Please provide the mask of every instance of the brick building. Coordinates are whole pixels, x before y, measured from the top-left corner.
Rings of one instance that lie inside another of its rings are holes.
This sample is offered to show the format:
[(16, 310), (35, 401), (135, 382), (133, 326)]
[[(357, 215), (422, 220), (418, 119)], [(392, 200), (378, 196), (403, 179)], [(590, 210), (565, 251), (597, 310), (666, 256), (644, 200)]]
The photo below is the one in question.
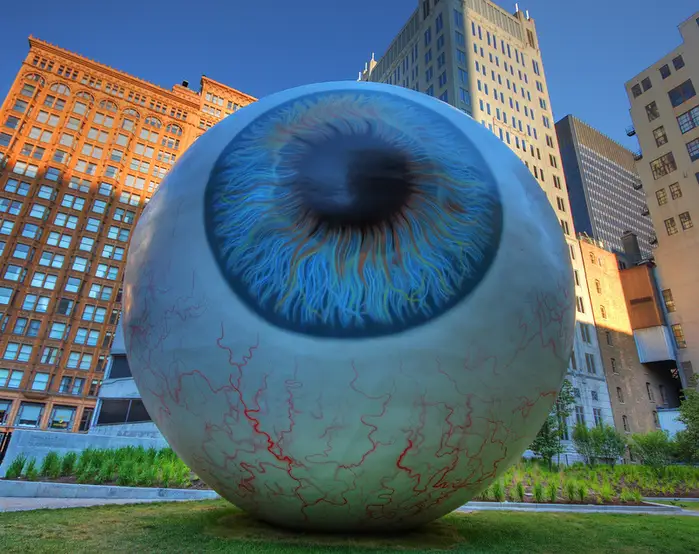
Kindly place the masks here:
[[(585, 285), (589, 290), (598, 343), (601, 349), (603, 370), (605, 374), (615, 425), (620, 432), (642, 433), (661, 428), (660, 411), (678, 407), (681, 384), (672, 335), (664, 317), (661, 301), (655, 283), (654, 267), (650, 262), (619, 270), (618, 255), (603, 248), (592, 239), (582, 237), (580, 244), (585, 270)], [(580, 387), (575, 392), (579, 403), (581, 395), (592, 395), (594, 400), (598, 392)]]
[(186, 80), (168, 90), (32, 37), (28, 53), (0, 110), (0, 445), (14, 427), (86, 432), (89, 426), (121, 306), (121, 284), (130, 234), (143, 208), (177, 157), (211, 126), (255, 98), (203, 76), (199, 92), (190, 89)]

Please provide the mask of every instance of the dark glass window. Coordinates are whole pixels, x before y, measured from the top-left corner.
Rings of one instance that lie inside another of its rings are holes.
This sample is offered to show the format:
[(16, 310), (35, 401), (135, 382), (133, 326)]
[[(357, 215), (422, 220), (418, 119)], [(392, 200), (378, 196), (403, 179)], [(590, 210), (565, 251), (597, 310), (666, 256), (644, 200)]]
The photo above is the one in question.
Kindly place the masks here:
[(132, 377), (132, 373), (131, 373), (127, 358), (125, 355), (114, 355), (112, 359), (112, 365), (108, 377), (111, 379)]

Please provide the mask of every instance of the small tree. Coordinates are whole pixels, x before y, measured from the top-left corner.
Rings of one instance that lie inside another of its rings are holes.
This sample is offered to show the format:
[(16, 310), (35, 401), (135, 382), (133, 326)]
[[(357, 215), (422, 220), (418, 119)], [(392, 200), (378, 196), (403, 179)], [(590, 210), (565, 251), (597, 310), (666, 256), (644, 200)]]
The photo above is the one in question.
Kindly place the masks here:
[(658, 430), (643, 434), (636, 434), (632, 435), (630, 445), (632, 450), (640, 459), (642, 464), (653, 468), (657, 473), (661, 472), (663, 468), (669, 464), (672, 458), (673, 450), (673, 444), (667, 432)]
[(684, 461), (691, 463), (699, 462), (699, 392), (695, 389), (683, 389), (684, 399), (680, 404), (678, 420), (685, 424), (686, 428), (682, 431), (678, 432), (675, 439), (678, 456)]
[(551, 412), (548, 416), (531, 445), (530, 448), (535, 454), (543, 459), (551, 470), (554, 456), (558, 455), (560, 464), (560, 455), (563, 451), (562, 442), (567, 418), (571, 415), (574, 403), (573, 387), (570, 382), (566, 379), (563, 383)]
[(587, 465), (594, 465), (596, 453), (595, 445), (591, 431), (585, 424), (579, 423), (574, 427), (572, 438), (575, 447), (578, 453), (584, 460)]
[(624, 455), (626, 448), (626, 442), (624, 437), (612, 426), (603, 424), (589, 430), (590, 437), (595, 457), (602, 460), (606, 461), (614, 466), (618, 459)]
[(560, 454), (564, 451), (561, 443), (564, 437), (567, 423), (567, 418), (571, 416), (573, 412), (575, 403), (574, 389), (571, 382), (567, 379), (565, 379), (559, 392), (554, 408), (558, 424), (559, 431), (558, 436), (558, 448), (557, 452), (558, 458), (557, 462), (560, 466)]
[(552, 468), (552, 461), (555, 455), (560, 453), (560, 440), (561, 432), (559, 428), (557, 416), (551, 412), (547, 417), (545, 421), (531, 445), (530, 449), (545, 461), (550, 469)]

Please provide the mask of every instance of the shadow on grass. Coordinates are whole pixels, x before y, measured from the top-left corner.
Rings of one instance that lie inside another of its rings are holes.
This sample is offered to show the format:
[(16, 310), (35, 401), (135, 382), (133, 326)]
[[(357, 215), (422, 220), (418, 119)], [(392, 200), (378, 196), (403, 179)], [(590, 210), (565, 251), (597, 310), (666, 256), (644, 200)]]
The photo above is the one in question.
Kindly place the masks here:
[(293, 546), (338, 547), (369, 549), (398, 548), (402, 550), (445, 550), (452, 549), (466, 541), (453, 517), (440, 520), (411, 531), (398, 533), (318, 533), (303, 531), (285, 530), (260, 521), (234, 508), (227, 510), (226, 514), (216, 516), (204, 530), (205, 533), (224, 539), (268, 544), (273, 543)]

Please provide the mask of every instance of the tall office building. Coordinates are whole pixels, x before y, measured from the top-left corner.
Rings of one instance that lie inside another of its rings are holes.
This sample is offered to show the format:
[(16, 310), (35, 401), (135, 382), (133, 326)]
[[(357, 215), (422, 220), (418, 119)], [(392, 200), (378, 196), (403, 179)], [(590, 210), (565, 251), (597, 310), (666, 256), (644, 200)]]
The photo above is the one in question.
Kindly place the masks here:
[(655, 255), (667, 314), (677, 347), (681, 371), (686, 379), (691, 379), (699, 362), (699, 255), (699, 228), (693, 224), (699, 217), (699, 97), (696, 92), (699, 82), (699, 11), (678, 26), (684, 42), (625, 84), (631, 106), (630, 111), (641, 150), (638, 156), (637, 167), (646, 197), (649, 211), (657, 234)]
[[(635, 168), (634, 153), (573, 116), (569, 115), (555, 123), (565, 178), (568, 188), (571, 210), (577, 232), (603, 242), (608, 249), (620, 254), (625, 252), (622, 237), (629, 232), (636, 235), (642, 259), (649, 259), (652, 255), (650, 240), (655, 233), (646, 209), (644, 194), (641, 190), (641, 183)], [(628, 260), (630, 265), (641, 260)]]
[(585, 283), (583, 262), (572, 219), (541, 54), (534, 20), (517, 9), (513, 15), (488, 0), (425, 0), (418, 2), (418, 7), (379, 61), (373, 57), (359, 76), (359, 80), (394, 84), (432, 95), (462, 110), (495, 134), (517, 154), (530, 170), (546, 194), (559, 220), (569, 246), (573, 267), (579, 276), (576, 282), (577, 320), (575, 344), (575, 366), (570, 366), (570, 377), (575, 387), (581, 378), (575, 367), (584, 367), (587, 381), (599, 383), (597, 400), (580, 405), (587, 422), (599, 421), (614, 424), (596, 333), (592, 332), (594, 322), (590, 298)]
[(130, 234), (143, 208), (176, 158), (210, 126), (255, 98), (203, 76), (199, 92), (190, 89), (185, 81), (169, 90), (31, 37), (28, 53), (0, 110), (0, 443), (15, 428), (85, 431), (89, 425), (120, 310), (122, 276)]

